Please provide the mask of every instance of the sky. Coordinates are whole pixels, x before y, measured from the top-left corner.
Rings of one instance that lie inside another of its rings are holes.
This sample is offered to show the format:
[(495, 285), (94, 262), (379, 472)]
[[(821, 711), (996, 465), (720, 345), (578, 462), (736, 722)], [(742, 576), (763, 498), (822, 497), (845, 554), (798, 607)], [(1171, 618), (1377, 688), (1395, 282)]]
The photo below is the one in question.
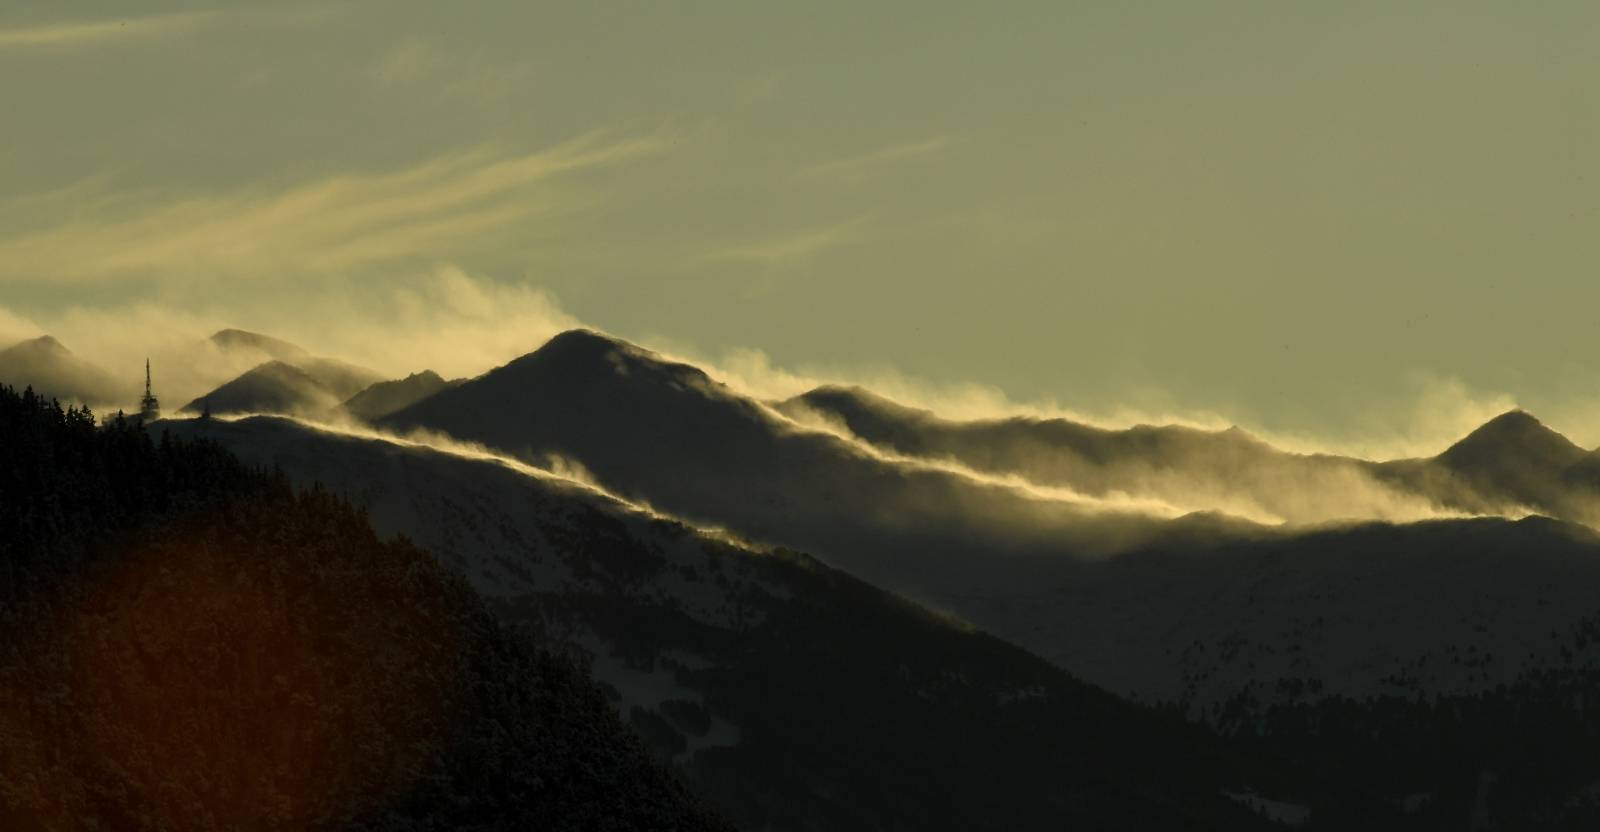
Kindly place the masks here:
[(1516, 404), (1589, 446), (1600, 442), (1600, 65), (1600, 8), (1591, 3), (967, 2), (479, 2), (185, 3), (10, 0), (0, 14), (0, 338), (50, 330), (77, 351), (134, 362), (140, 337), (170, 341), (225, 324), (260, 329), (391, 371), (476, 372), (537, 346), (552, 327), (578, 323), (720, 365), (770, 388), (818, 378), (869, 381), (954, 409), (1058, 409), (1110, 419), (1237, 423), (1275, 438), (1378, 455), (1431, 449)]

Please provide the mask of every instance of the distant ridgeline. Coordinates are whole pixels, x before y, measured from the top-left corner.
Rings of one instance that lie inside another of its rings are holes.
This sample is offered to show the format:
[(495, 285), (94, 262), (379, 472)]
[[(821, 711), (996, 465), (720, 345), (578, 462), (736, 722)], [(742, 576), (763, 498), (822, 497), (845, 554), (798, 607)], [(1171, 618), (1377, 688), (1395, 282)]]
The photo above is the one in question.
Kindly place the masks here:
[(297, 491), (281, 477), (249, 468), (212, 442), (152, 439), (131, 419), (98, 425), (91, 414), (0, 386), (0, 830), (423, 829), (730, 829), (696, 802), (620, 722), (600, 690), (570, 661), (503, 630), (468, 587), (406, 541), (379, 541), (359, 510), (321, 490)]

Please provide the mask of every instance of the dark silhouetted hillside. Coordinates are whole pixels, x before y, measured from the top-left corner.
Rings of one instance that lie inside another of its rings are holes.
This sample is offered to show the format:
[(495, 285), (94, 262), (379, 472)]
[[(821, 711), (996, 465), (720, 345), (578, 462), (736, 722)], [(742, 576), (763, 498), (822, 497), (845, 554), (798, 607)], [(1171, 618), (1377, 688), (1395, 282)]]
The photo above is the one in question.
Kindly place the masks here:
[(368, 387), (342, 403), (343, 410), (363, 421), (374, 421), (417, 403), (459, 382), (449, 382), (429, 369), (398, 380), (379, 382)]
[(649, 757), (577, 665), (502, 629), (472, 592), (427, 554), (404, 541), (380, 541), (359, 509), (323, 491), (295, 491), (285, 480), (248, 468), (213, 443), (151, 437), (126, 421), (97, 425), (91, 415), (0, 389), (0, 659), (0, 828), (25, 830), (400, 829), (725, 829)]

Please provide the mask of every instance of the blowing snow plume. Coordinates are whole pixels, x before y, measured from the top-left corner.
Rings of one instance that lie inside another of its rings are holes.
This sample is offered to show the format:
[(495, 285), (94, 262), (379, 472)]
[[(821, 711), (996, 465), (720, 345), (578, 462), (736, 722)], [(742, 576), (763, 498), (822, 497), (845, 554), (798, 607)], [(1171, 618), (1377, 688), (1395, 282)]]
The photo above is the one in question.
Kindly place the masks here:
[[(1181, 508), (1136, 499), (1092, 497), (968, 475), (948, 466), (896, 459), (855, 442), (800, 426), (713, 381), (697, 369), (584, 329), (556, 336), (537, 351), (378, 421), (380, 427), (402, 432), (421, 427), (484, 445), (538, 465), (551, 456), (576, 460), (609, 488), (685, 518), (715, 522), (752, 538), (802, 546), (821, 553), (877, 551), (876, 558), (895, 559), (913, 549), (926, 554), (980, 548), (999, 553), (1105, 554), (1141, 538), (1157, 519), (1184, 513)], [(870, 576), (878, 573), (864, 560), (853, 567)], [(891, 538), (912, 545), (887, 546)]]
[[(202, 305), (187, 310), (141, 301), (123, 304), (81, 305), (26, 315), (0, 305), (0, 351), (47, 334), (84, 363), (99, 370), (89, 389), (95, 407), (136, 409), (146, 356), (152, 361), (159, 395), (174, 406), (192, 401), (268, 362), (278, 361), (310, 374), (342, 403), (371, 384), (430, 371), (446, 379), (474, 375), (531, 350), (550, 337), (579, 323), (546, 293), (524, 286), (502, 284), (447, 266), (423, 273), (409, 273), (387, 280), (381, 289), (360, 288), (332, 279), (269, 293), (246, 284), (237, 288), (245, 296), (263, 295), (244, 317)], [(0, 365), (0, 384), (41, 377), (55, 386), (78, 392), (83, 374), (53, 369), (42, 375), (28, 375), (21, 361)]]
[(1363, 520), (1402, 522), (1478, 514), (1512, 516), (1538, 513), (1591, 525), (1600, 522), (1600, 490), (1593, 456), (1521, 410), (1495, 418), (1436, 457), (1379, 462), (1330, 454), (1299, 454), (1282, 451), (1235, 428), (1215, 432), (1180, 426), (1136, 426), (1118, 431), (1065, 420), (1025, 417), (964, 421), (945, 420), (932, 412), (903, 406), (860, 388), (823, 387), (776, 404), (778, 410), (800, 421), (830, 426), (874, 445), (914, 457), (952, 460), (980, 471), (1017, 476), (1031, 482), (1074, 489), (1086, 494), (1131, 494), (1297, 525)]

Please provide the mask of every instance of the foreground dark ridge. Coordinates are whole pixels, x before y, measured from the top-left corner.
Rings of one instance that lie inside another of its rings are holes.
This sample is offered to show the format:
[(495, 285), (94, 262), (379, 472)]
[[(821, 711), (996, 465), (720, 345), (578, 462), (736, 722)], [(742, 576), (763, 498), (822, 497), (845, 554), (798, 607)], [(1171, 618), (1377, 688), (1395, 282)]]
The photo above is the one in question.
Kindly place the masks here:
[(476, 828), (702, 830), (730, 828), (698, 805), (617, 720), (603, 695), (573, 662), (503, 631), (468, 587), (411, 544), (379, 541), (358, 509), (324, 491), (295, 491), (285, 480), (248, 468), (213, 443), (151, 439), (121, 419), (97, 428), (91, 416), (0, 387), (0, 710), (0, 828), (21, 830), (420, 829)]

